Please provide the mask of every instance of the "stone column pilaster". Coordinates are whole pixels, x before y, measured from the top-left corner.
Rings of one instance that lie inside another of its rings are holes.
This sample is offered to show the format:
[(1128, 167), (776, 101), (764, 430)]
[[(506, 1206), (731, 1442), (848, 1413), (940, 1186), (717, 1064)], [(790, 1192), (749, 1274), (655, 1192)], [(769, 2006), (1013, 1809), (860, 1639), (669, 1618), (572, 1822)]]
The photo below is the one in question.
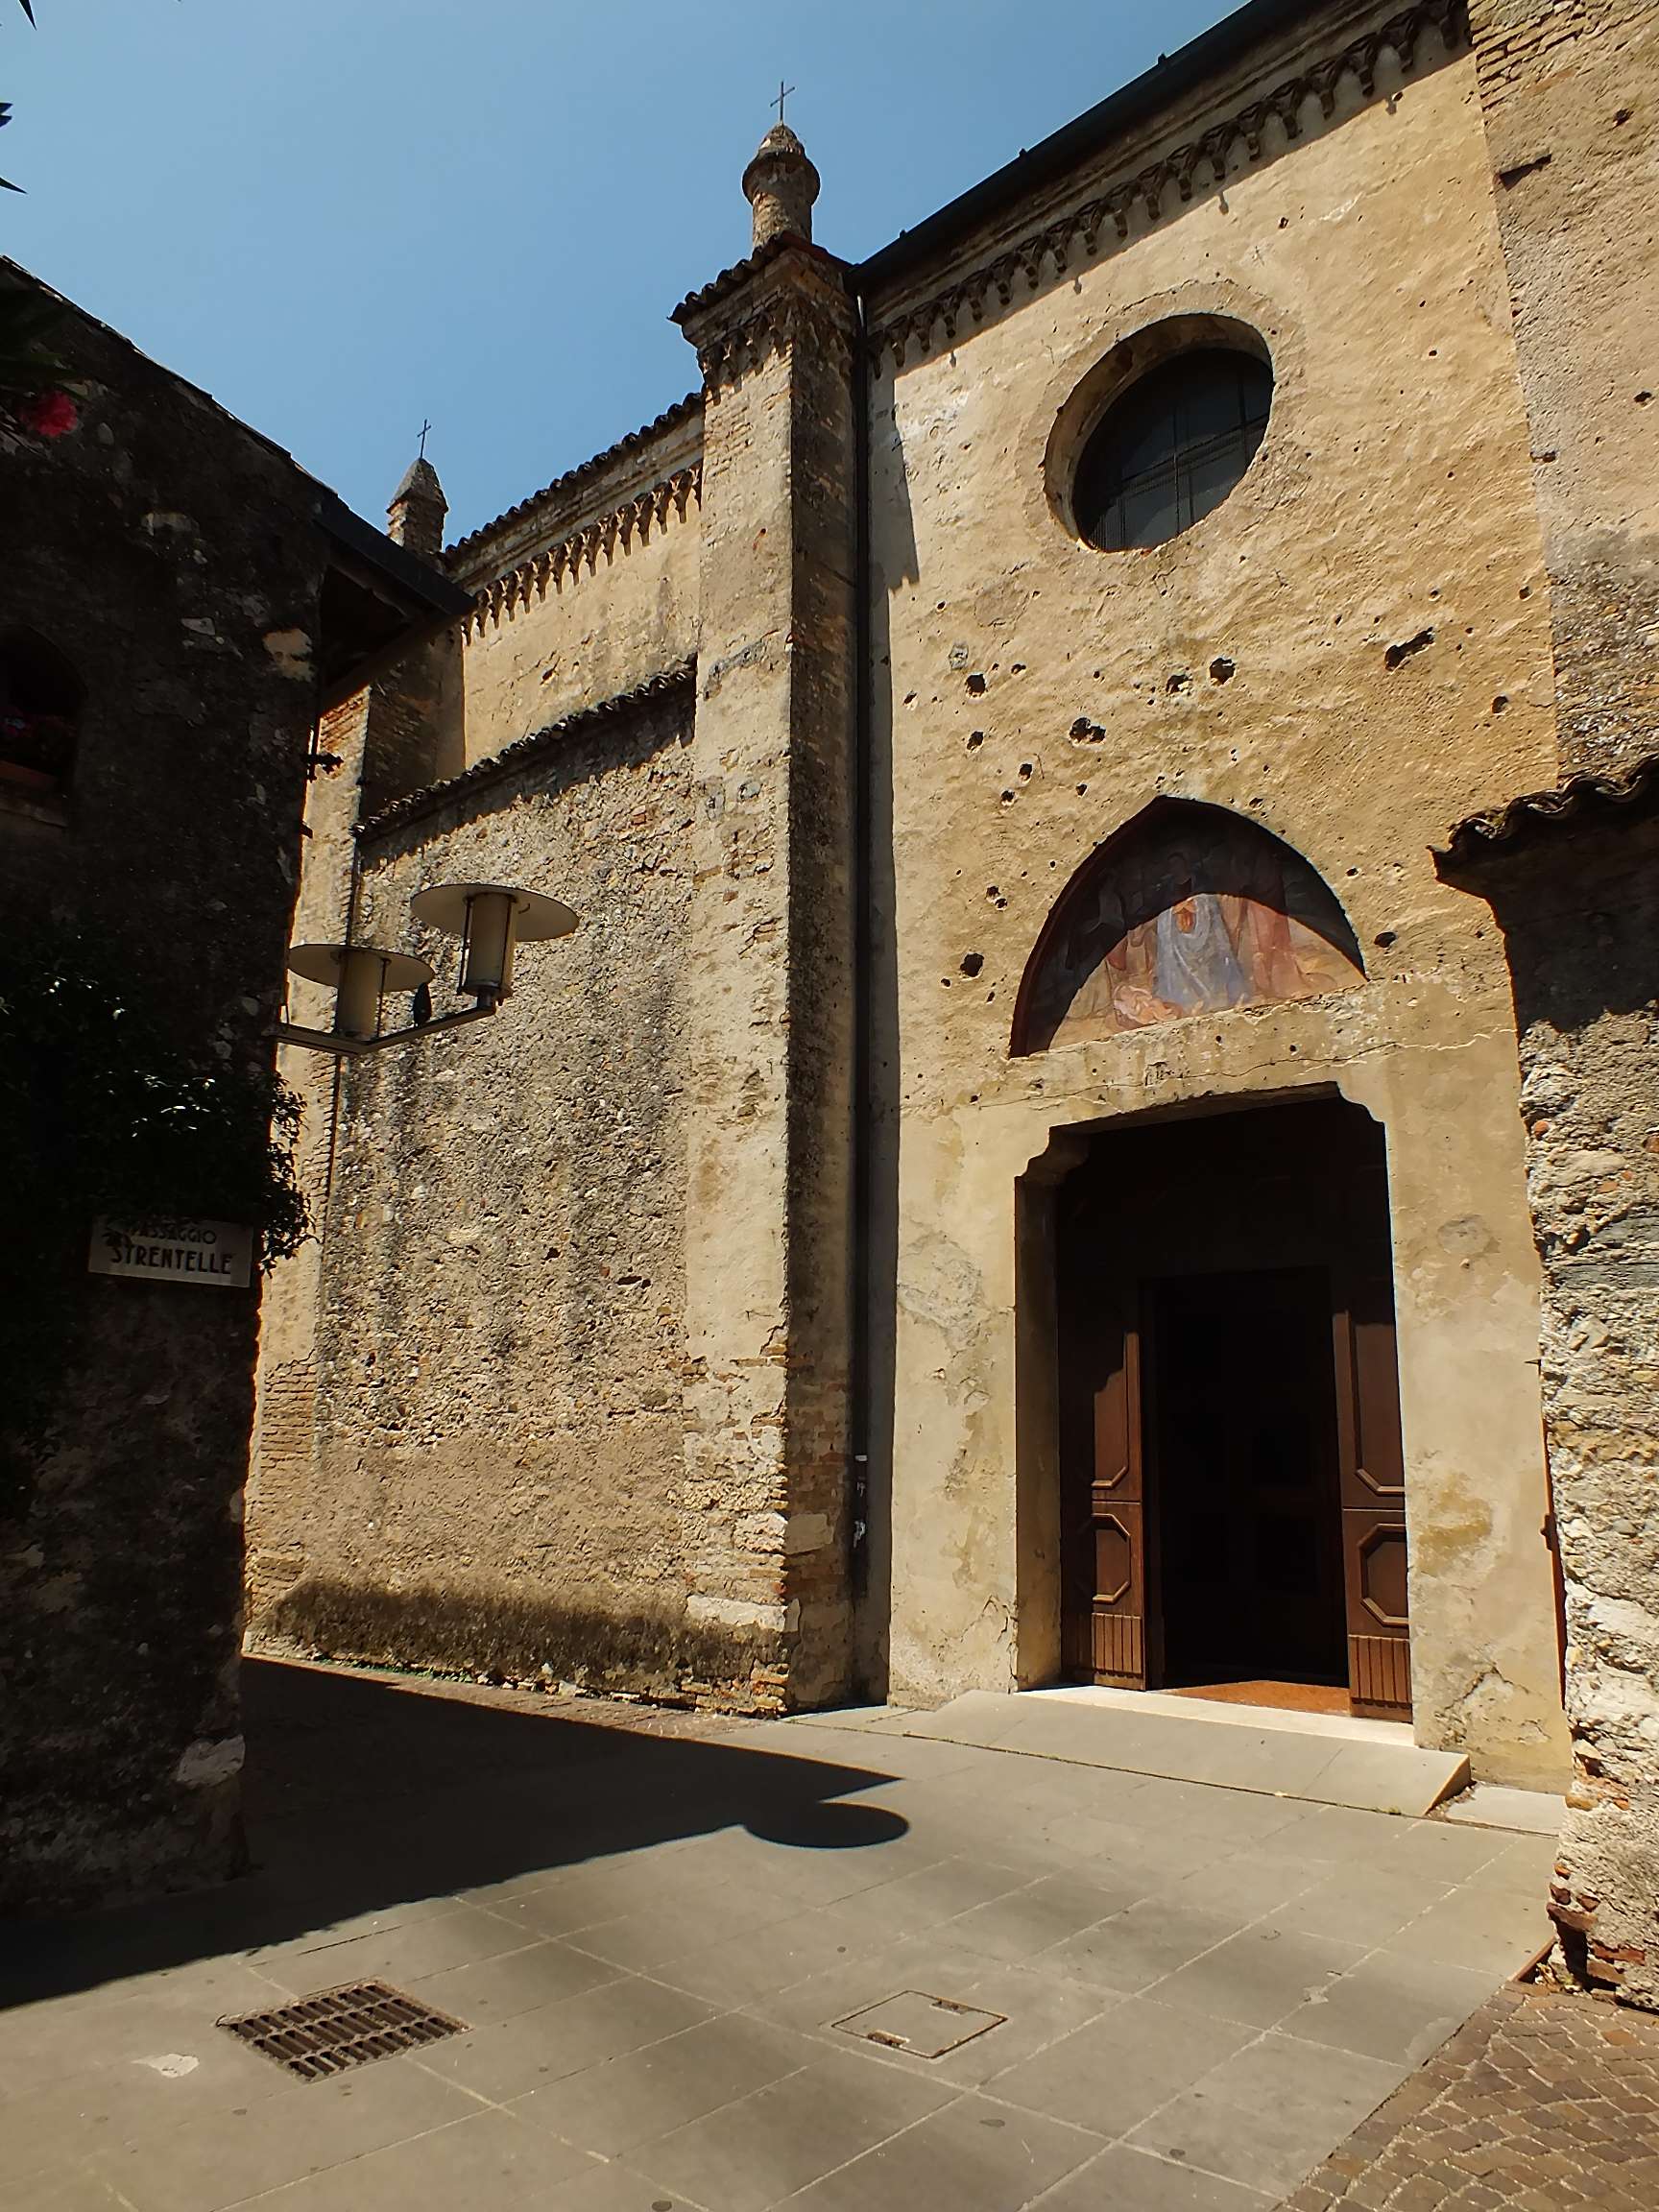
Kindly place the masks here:
[(787, 235), (682, 305), (677, 317), (698, 352), (706, 384), (700, 640), (695, 736), (700, 794), (692, 933), (687, 1256), (686, 1496), (693, 1619), (755, 1638), (777, 1654), (777, 1691), (792, 1708), (829, 1702), (849, 1683), (849, 1361), (852, 1334), (853, 888), (855, 514), (852, 307), (841, 263)]

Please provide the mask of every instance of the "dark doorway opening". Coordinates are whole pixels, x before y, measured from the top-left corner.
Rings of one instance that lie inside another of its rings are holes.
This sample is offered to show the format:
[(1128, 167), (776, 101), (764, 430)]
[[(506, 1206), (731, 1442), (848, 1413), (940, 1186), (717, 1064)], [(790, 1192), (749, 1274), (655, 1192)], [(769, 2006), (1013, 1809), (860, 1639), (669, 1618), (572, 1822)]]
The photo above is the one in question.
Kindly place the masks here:
[(1146, 1286), (1147, 1437), (1160, 1554), (1165, 1681), (1170, 1688), (1251, 1679), (1345, 1684), (1348, 1660), (1340, 1560), (1334, 1391), (1332, 1372), (1329, 1279), (1323, 1269), (1242, 1270), (1166, 1279)]
[(1398, 1716), (1409, 1710), (1403, 1465), (1400, 1445), (1385, 1161), (1382, 1129), (1361, 1110), (1333, 1098), (1100, 1132), (1060, 1193), (1059, 1265), (1063, 1658), (1071, 1677), (1139, 1687), (1322, 1685), (1359, 1712)]

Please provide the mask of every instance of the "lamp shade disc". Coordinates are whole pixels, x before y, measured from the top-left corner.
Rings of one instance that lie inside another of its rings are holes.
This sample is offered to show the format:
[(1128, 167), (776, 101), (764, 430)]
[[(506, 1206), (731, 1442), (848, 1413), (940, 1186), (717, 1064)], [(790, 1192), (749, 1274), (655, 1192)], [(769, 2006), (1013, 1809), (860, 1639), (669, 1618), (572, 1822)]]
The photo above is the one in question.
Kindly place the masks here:
[(428, 961), (370, 945), (358, 944), (348, 946), (310, 944), (290, 948), (287, 965), (290, 972), (303, 979), (331, 987), (339, 985), (348, 959), (373, 958), (383, 965), (381, 988), (387, 992), (412, 991), (432, 980), (435, 971)]
[(458, 937), (466, 933), (468, 902), (485, 895), (503, 896), (514, 901), (514, 935), (518, 942), (544, 940), (569, 935), (579, 925), (579, 916), (561, 901), (517, 887), (487, 883), (469, 882), (431, 886), (418, 893), (411, 902), (411, 911), (417, 921)]

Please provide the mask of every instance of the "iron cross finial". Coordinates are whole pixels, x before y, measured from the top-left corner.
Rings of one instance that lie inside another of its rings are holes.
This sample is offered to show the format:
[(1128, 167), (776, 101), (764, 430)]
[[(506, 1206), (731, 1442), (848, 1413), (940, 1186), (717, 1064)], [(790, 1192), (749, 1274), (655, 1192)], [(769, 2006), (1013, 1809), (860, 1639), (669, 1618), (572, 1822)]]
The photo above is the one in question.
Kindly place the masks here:
[(424, 447), (426, 438), (433, 426), (429, 421), (423, 419), (421, 428), (419, 452), (421, 458), (424, 459)]
[(781, 78), (779, 94), (772, 104), (777, 109), (780, 127), (784, 123), (784, 105), (786, 98), (794, 94), (798, 87), (787, 85)]

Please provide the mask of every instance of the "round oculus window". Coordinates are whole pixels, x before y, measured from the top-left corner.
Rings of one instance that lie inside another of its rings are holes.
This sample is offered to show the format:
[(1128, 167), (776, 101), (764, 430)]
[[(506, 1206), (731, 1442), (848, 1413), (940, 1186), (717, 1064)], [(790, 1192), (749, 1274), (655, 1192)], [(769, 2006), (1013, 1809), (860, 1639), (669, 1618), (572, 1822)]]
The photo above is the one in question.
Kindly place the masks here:
[(1234, 347), (1209, 346), (1182, 350), (1154, 365), (1113, 401), (1083, 445), (1072, 482), (1072, 510), (1078, 535), (1105, 550), (1152, 547), (1172, 539), (1216, 508), (1243, 476), (1265, 433), (1272, 399), (1273, 373), (1264, 357)]

